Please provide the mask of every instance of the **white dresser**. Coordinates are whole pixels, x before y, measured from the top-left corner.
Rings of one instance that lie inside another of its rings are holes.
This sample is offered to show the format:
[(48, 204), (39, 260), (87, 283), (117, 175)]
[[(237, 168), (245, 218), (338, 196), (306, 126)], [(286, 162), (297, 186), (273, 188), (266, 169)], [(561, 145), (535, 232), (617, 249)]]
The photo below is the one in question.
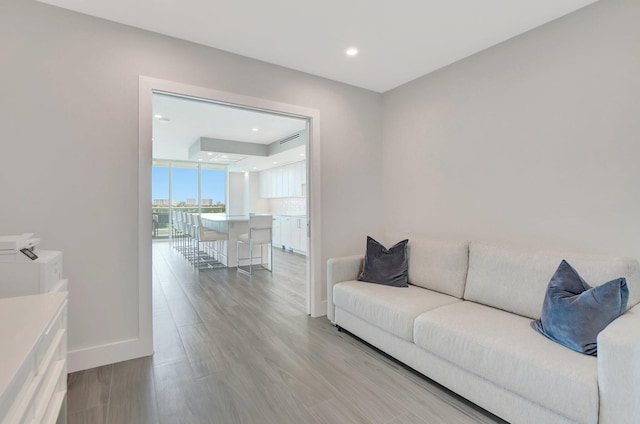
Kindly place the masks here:
[(67, 320), (67, 292), (58, 292), (35, 295), (0, 299), (0, 367), (0, 424), (49, 424), (66, 421), (66, 414), (63, 409), (67, 387), (66, 338)]
[(36, 251), (38, 258), (33, 261), (19, 252), (15, 255), (0, 255), (0, 298), (12, 297), (67, 290), (67, 281), (62, 279), (62, 252), (58, 251), (40, 250)]

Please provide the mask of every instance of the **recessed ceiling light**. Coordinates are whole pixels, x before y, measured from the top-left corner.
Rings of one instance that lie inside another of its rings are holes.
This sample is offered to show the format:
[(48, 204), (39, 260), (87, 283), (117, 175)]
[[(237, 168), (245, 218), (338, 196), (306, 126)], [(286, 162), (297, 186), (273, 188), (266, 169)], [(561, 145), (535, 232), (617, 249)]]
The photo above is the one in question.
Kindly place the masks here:
[(253, 128), (252, 131), (255, 132), (259, 131), (259, 129), (257, 128)]
[(275, 161), (271, 163), (275, 164), (279, 164), (278, 163), (277, 161)]
[(253, 167), (254, 171), (255, 170), (259, 169), (257, 167)]
[(155, 113), (154, 118), (159, 119), (163, 118), (162, 117), (162, 115), (160, 114), (156, 114)]
[(358, 49), (354, 47), (351, 47), (346, 50), (346, 55), (349, 56), (356, 56), (358, 53)]
[(306, 154), (302, 153), (298, 156), (304, 157), (305, 155)]
[(199, 158), (198, 161), (203, 161), (203, 159), (201, 158)]
[(212, 152), (208, 152), (207, 155), (211, 156), (214, 154)]

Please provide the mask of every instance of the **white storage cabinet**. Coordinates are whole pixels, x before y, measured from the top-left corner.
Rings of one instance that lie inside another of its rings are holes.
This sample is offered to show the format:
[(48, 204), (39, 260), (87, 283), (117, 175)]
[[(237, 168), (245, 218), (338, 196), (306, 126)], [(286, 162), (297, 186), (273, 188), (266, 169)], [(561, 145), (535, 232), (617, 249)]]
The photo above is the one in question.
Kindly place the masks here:
[(66, 423), (66, 418), (67, 364), (66, 360), (67, 346), (67, 292), (60, 292), (0, 299), (0, 338), (3, 342), (0, 348), (0, 424), (19, 424), (26, 423), (43, 424)]

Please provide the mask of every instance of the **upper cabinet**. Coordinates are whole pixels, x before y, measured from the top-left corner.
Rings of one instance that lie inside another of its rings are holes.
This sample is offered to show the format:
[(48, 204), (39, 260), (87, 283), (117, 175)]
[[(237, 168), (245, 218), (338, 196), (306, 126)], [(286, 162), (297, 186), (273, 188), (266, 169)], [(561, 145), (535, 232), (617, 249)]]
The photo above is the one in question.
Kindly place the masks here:
[(260, 197), (265, 198), (294, 197), (299, 197), (303, 196), (303, 191), (302, 187), (306, 182), (306, 162), (302, 161), (287, 165), (262, 171), (259, 172), (259, 193)]

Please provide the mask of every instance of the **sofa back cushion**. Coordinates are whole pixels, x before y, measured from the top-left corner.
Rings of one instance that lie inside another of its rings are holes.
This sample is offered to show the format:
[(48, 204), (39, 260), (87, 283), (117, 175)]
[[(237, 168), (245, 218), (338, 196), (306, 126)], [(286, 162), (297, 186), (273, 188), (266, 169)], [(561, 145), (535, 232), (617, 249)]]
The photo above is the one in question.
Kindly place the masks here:
[(628, 308), (638, 303), (640, 299), (640, 265), (636, 259), (549, 251), (535, 251), (484, 244), (475, 242), (470, 244), (469, 267), (464, 295), (464, 299), (494, 307), (534, 319), (540, 318), (547, 286), (562, 260), (567, 260), (590, 286), (597, 286), (619, 277), (626, 277), (630, 293)]
[(459, 298), (463, 298), (468, 265), (469, 252), (468, 248), (469, 244), (465, 242), (434, 240), (410, 234), (399, 234), (387, 233), (389, 243), (408, 238), (408, 265), (409, 283), (415, 285)]

